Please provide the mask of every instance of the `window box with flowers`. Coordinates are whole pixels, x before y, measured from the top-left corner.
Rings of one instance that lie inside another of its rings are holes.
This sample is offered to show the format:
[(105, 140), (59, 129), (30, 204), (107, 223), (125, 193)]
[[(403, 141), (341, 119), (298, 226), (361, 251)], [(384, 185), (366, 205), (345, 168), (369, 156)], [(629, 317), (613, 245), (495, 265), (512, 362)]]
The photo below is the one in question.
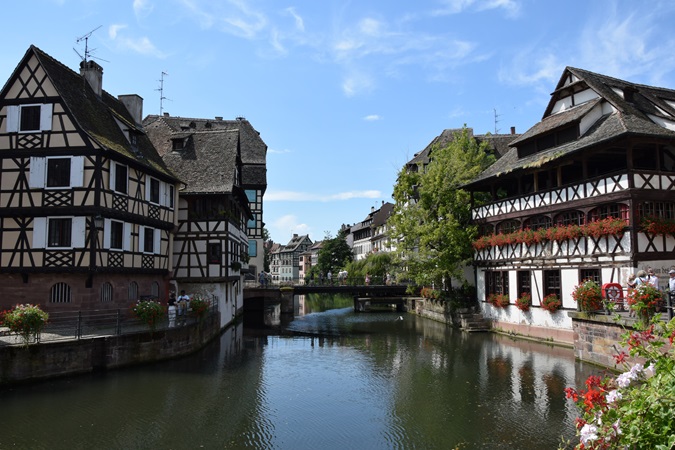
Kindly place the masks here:
[(510, 301), (508, 295), (504, 294), (490, 294), (488, 298), (488, 301), (494, 306), (498, 308), (507, 308), (510, 303)]
[(641, 218), (640, 227), (640, 231), (641, 231), (647, 234), (656, 235), (668, 235), (675, 236), (675, 219), (669, 219), (651, 216)]
[(518, 309), (524, 312), (528, 312), (530, 308), (532, 303), (532, 298), (530, 293), (525, 292), (521, 294), (521, 296), (516, 299), (515, 304)]
[(559, 310), (562, 306), (562, 302), (557, 295), (552, 293), (544, 297), (541, 303), (541, 307), (552, 314)]
[(573, 299), (576, 301), (578, 306), (581, 311), (591, 312), (592, 311), (598, 311), (603, 309), (603, 301), (601, 288), (598, 284), (591, 280), (586, 280), (574, 288), (572, 295)]

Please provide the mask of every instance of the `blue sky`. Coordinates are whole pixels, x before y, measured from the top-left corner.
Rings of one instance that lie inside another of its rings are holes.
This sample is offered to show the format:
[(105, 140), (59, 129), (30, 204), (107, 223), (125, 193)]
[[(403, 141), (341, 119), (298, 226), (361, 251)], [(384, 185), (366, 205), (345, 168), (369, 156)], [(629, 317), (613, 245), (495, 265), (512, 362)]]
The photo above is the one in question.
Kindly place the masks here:
[(4, 83), (31, 43), (76, 71), (85, 45), (77, 39), (92, 32), (87, 44), (104, 69), (103, 88), (113, 95), (136, 93), (144, 98), (144, 114), (160, 114), (159, 80), (165, 71), (163, 111), (179, 117), (247, 117), (268, 145), (268, 187), (265, 199), (264, 221), (275, 242), (287, 243), (293, 233), (308, 234), (314, 240), (322, 239), (327, 231), (334, 236), (342, 223), (352, 224), (363, 219), (372, 207), (390, 200), (398, 169), (444, 129), (468, 125), (476, 133), (509, 132), (511, 125), (522, 133), (540, 120), (546, 103), (565, 66), (573, 66), (640, 83), (675, 88), (675, 2), (661, 1), (410, 0), (133, 0), (23, 0), (4, 4), (0, 77)]

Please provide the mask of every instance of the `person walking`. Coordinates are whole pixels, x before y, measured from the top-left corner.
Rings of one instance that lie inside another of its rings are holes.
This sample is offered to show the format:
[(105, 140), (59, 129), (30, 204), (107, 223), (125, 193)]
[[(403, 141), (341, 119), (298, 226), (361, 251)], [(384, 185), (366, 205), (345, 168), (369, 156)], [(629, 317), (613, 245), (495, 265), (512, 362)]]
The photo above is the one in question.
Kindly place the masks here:
[(176, 299), (178, 304), (178, 319), (183, 321), (184, 324), (186, 320), (190, 297), (186, 295), (185, 290), (181, 290), (180, 296)]

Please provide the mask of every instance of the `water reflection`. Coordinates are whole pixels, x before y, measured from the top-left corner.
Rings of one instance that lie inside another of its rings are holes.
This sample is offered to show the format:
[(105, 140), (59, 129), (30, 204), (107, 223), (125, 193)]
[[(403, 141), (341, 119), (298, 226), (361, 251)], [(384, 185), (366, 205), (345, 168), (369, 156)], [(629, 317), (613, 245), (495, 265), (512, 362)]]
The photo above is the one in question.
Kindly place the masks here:
[[(508, 448), (526, 449), (557, 448), (561, 435), (572, 436), (573, 407), (565, 402), (563, 388), (587, 376), (589, 371), (573, 359), (572, 351), (490, 334), (467, 334), (415, 316), (396, 313), (354, 313), (349, 299), (304, 299), (302, 312), (293, 320), (262, 332), (238, 327), (228, 330), (219, 341), (191, 357), (162, 364), (72, 378), (0, 391), (3, 431), (0, 435), (0, 448), (176, 448), (337, 449), (352, 448), (385, 449)], [(341, 301), (346, 307), (330, 309)]]

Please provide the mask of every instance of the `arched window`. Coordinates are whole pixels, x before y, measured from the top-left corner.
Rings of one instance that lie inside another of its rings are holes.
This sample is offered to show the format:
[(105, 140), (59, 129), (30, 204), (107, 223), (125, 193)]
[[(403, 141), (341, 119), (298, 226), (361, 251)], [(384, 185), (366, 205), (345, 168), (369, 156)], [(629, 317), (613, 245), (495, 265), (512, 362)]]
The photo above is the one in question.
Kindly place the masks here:
[(669, 202), (642, 202), (638, 204), (638, 217), (654, 217), (664, 219), (675, 219), (675, 203)]
[(593, 221), (600, 220), (610, 217), (628, 220), (629, 216), (629, 212), (628, 205), (623, 204), (619, 203), (615, 203), (611, 204), (607, 204), (598, 206), (590, 211), (588, 214), (588, 218), (589, 222)]
[(551, 222), (552, 222), (550, 218), (546, 216), (536, 216), (525, 220), (524, 224), (524, 228), (528, 228), (532, 230), (542, 229), (546, 229), (551, 227)]
[(567, 226), (568, 225), (579, 225), (579, 226), (584, 224), (584, 215), (581, 211), (571, 210), (557, 214), (553, 222), (557, 225)]
[(112, 302), (113, 296), (113, 290), (112, 286), (110, 282), (106, 282), (101, 285), (101, 287), (100, 298), (101, 302)]
[(50, 291), (50, 303), (71, 303), (71, 289), (69, 285), (63, 282), (60, 282), (53, 285)]
[(478, 235), (481, 236), (488, 236), (493, 234), (494, 232), (494, 225), (490, 224), (483, 223), (478, 225)]
[(515, 231), (520, 230), (520, 221), (513, 219), (511, 220), (507, 220), (502, 222), (498, 224), (496, 229), (497, 233), (501, 233), (505, 234), (507, 233), (511, 233)]
[(134, 301), (138, 299), (138, 285), (135, 281), (131, 281), (129, 285), (129, 300)]
[(159, 283), (155, 281), (155, 282), (152, 283), (151, 288), (151, 295), (157, 298), (159, 298), (160, 289), (159, 288)]

